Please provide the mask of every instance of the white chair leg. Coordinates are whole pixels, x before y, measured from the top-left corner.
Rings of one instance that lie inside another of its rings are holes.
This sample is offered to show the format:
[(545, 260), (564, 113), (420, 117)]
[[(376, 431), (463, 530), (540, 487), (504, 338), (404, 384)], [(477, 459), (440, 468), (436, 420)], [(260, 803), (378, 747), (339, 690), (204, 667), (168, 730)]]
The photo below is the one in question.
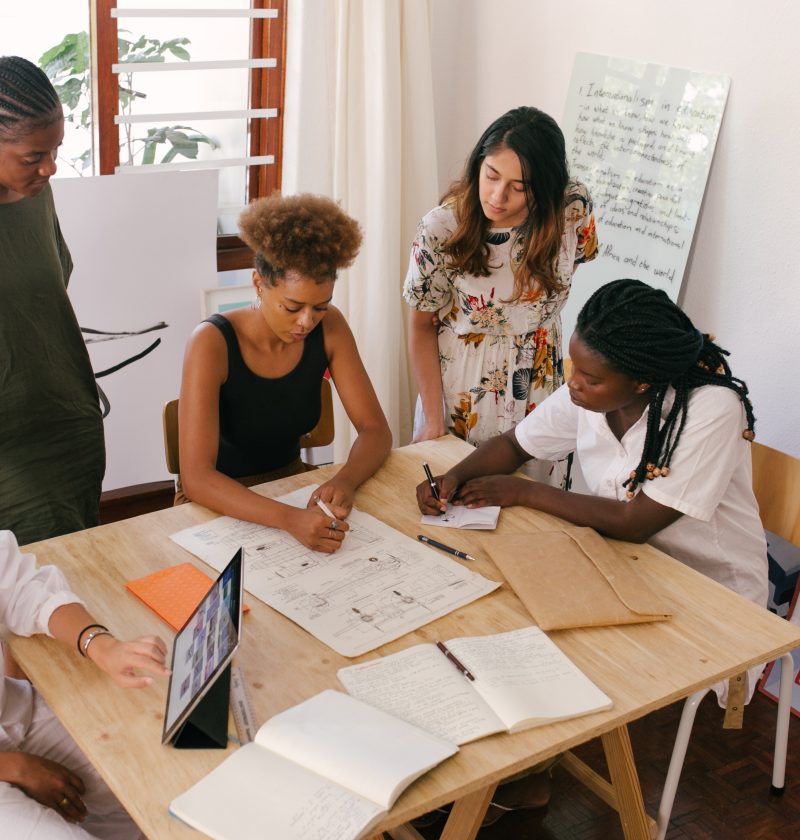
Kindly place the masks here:
[(792, 694), (794, 663), (792, 654), (788, 652), (779, 657), (781, 666), (780, 684), (772, 778), (771, 794), (777, 796), (782, 795), (784, 791), (788, 736)]
[(685, 701), (660, 802), (657, 819), (657, 829), (656, 840), (664, 840), (668, 826), (693, 724), (699, 704), (710, 689), (706, 688), (691, 695)]

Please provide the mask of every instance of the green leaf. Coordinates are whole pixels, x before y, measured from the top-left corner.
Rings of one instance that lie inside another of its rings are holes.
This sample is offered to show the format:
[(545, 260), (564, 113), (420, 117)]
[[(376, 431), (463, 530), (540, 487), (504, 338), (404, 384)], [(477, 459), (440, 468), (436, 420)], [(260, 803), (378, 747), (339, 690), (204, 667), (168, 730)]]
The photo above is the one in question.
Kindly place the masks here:
[(143, 165), (147, 164), (151, 164), (155, 162), (155, 154), (157, 147), (157, 143), (145, 143), (143, 156), (141, 162)]
[(82, 171), (90, 167), (92, 163), (92, 149), (87, 149), (78, 157), (73, 159), (73, 163), (80, 162)]
[(172, 162), (177, 155), (179, 153), (175, 147), (168, 150), (160, 162), (161, 163), (168, 163)]
[(177, 46), (173, 46), (169, 48), (171, 53), (176, 57), (182, 60), (189, 61), (191, 56), (189, 52), (181, 47)]
[(86, 73), (89, 69), (90, 55), (90, 44), (87, 32), (83, 31), (76, 34), (75, 51), (75, 58), (73, 64), (73, 72), (79, 75)]

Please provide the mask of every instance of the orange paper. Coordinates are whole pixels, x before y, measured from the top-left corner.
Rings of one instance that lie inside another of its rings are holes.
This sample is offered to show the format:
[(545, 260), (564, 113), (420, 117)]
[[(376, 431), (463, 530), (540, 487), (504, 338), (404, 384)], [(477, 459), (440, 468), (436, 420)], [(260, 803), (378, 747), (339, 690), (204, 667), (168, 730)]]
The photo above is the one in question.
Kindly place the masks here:
[[(128, 582), (125, 587), (134, 594), (176, 630), (180, 629), (209, 590), (213, 582), (211, 578), (190, 563), (186, 562), (153, 573), (144, 577)], [(246, 604), (243, 611), (248, 611)]]

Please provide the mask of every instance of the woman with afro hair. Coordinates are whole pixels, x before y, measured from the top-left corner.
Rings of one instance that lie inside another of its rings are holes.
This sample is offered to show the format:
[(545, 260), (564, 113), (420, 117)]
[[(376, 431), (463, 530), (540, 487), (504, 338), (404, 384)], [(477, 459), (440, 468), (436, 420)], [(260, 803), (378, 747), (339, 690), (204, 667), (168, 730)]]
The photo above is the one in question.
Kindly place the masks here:
[[(185, 497), (223, 514), (287, 531), (310, 549), (331, 553), (341, 546), (356, 489), (380, 467), (391, 447), (391, 433), (361, 359), (352, 334), (341, 312), (330, 304), (338, 269), (349, 267), (357, 255), (362, 237), (358, 223), (327, 198), (307, 194), (288, 197), (274, 196), (254, 202), (240, 216), (241, 236), (256, 254), (253, 278), (256, 295), (255, 306), (213, 315), (194, 329), (185, 353), (179, 408), (181, 484)], [(248, 489), (251, 485), (302, 472), (306, 467), (300, 459), (300, 438), (317, 424), (321, 413), (320, 382), (327, 368), (357, 435), (346, 462), (334, 477), (322, 485), (304, 510), (262, 496)], [(336, 518), (332, 521), (314, 502), (320, 497)]]

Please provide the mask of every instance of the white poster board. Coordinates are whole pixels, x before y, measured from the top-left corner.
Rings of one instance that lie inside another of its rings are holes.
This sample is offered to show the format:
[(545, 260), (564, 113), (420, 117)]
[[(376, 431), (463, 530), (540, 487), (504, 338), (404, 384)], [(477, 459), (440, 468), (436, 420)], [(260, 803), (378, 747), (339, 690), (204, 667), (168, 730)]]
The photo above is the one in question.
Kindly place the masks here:
[(697, 222), (730, 85), (727, 76), (587, 53), (577, 53), (568, 92), (563, 125), (571, 174), (586, 184), (593, 198), (600, 248), (598, 258), (578, 270), (564, 316), (565, 343), (570, 337), (580, 308), (597, 287), (620, 277), (633, 277), (665, 291), (677, 301)]
[(134, 336), (88, 344), (93, 370), (102, 371), (145, 349), (158, 337), (162, 342), (151, 354), (98, 381), (111, 402), (111, 414), (104, 420), (107, 457), (104, 490), (169, 479), (165, 463), (161, 417), (164, 403), (178, 396), (184, 346), (194, 326), (201, 320), (202, 290), (216, 285), (217, 172), (212, 170), (52, 180), (60, 223), (75, 265), (68, 291), (81, 326), (106, 331), (137, 331), (165, 321), (167, 328)]

